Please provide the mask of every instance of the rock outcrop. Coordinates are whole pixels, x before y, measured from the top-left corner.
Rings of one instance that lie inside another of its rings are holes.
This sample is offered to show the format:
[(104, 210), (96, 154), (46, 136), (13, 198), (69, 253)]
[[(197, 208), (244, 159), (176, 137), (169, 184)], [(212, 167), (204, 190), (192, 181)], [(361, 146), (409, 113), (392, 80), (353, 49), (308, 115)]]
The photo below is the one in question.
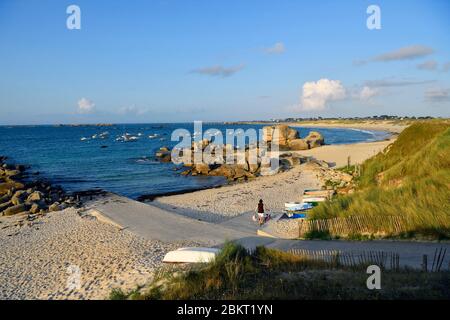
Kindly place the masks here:
[(309, 133), (307, 137), (304, 138), (304, 140), (308, 145), (308, 147), (309, 149), (319, 147), (325, 144), (325, 142), (323, 136), (318, 132), (313, 131)]
[(75, 199), (66, 195), (62, 188), (53, 186), (48, 183), (41, 181), (25, 181), (25, 176), (27, 176), (26, 167), (21, 165), (13, 165), (5, 163), (7, 157), (0, 157), (0, 216), (10, 216), (22, 214), (28, 216), (30, 215), (45, 214), (46, 212), (59, 210), (63, 207), (67, 207), (76, 204)]
[(162, 147), (156, 152), (155, 156), (158, 160), (164, 163), (172, 162), (171, 161), (171, 154), (170, 150), (166, 147)]
[[(206, 139), (199, 142), (193, 142), (190, 150), (191, 154), (190, 160), (183, 163), (187, 170), (181, 172), (182, 175), (190, 175), (195, 176), (199, 175), (214, 176), (222, 176), (231, 181), (245, 181), (257, 177), (266, 171), (270, 171), (270, 159), (263, 159), (259, 153), (258, 147), (251, 149), (247, 146), (245, 150), (230, 148), (230, 146), (222, 145), (223, 146), (215, 145)], [(294, 166), (306, 161), (306, 158), (289, 152), (281, 155), (279, 161), (280, 170), (287, 170)], [(208, 153), (214, 161), (207, 161), (196, 163), (194, 157), (195, 152), (201, 152), (204, 156), (206, 152), (206, 148), (209, 148)], [(168, 151), (164, 149), (157, 152), (156, 157), (160, 160), (167, 156)], [(235, 160), (231, 165), (226, 162), (227, 156), (230, 152)], [(180, 158), (186, 150), (179, 150)], [(219, 154), (220, 149), (222, 153), (221, 157)]]
[(296, 151), (305, 150), (309, 149), (309, 146), (307, 142), (303, 139), (294, 139), (289, 142), (289, 148), (292, 150)]
[[(178, 154), (184, 167), (188, 168), (180, 173), (183, 175), (194, 175), (222, 176), (232, 181), (241, 181), (250, 179), (270, 171), (270, 159), (261, 155), (258, 144), (240, 149), (231, 146), (214, 144), (209, 139), (202, 139), (204, 140), (192, 142), (190, 150), (191, 156), (184, 154), (190, 149), (178, 150)], [(287, 170), (301, 163), (306, 162), (306, 158), (289, 151), (307, 150), (324, 144), (324, 139), (319, 132), (311, 132), (306, 138), (301, 139), (297, 130), (286, 125), (276, 125), (263, 127), (263, 139), (269, 150), (273, 144), (277, 143), (281, 152), (278, 160), (281, 171)], [(171, 151), (166, 147), (162, 147), (155, 154), (156, 159), (162, 162), (168, 162), (173, 161)], [(195, 160), (194, 154), (199, 151), (202, 155), (203, 162)], [(232, 164), (227, 163), (227, 155), (234, 159)], [(205, 154), (209, 155), (211, 159), (205, 159)]]
[[(277, 142), (281, 150), (292, 150), (296, 151), (301, 150), (305, 150), (318, 147), (325, 144), (323, 136), (319, 133), (314, 131), (310, 132), (308, 136), (302, 139), (299, 135), (298, 131), (286, 125), (276, 125), (274, 126), (267, 126), (263, 127), (263, 137), (264, 141), (270, 144)], [(274, 133), (278, 130), (278, 135)]]
[[(299, 138), (299, 134), (298, 131), (286, 125), (278, 125), (274, 126), (267, 126), (263, 127), (263, 138), (265, 142), (272, 143), (277, 142), (279, 146), (284, 147), (288, 146), (290, 141), (294, 140)], [(278, 130), (278, 135), (277, 135), (275, 130)]]

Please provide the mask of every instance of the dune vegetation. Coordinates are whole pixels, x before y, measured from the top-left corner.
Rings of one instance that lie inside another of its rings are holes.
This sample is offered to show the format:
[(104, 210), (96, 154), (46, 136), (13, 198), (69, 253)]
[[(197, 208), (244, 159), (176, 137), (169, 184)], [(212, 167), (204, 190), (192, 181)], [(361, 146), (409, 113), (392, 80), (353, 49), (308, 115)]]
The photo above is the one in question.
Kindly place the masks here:
[(357, 187), (354, 193), (340, 196), (313, 209), (311, 213), (311, 219), (322, 219), (360, 215), (367, 216), (401, 216), (404, 222), (406, 231), (402, 234), (393, 236), (446, 239), (450, 238), (450, 121), (437, 121), (417, 122), (405, 129), (394, 143), (386, 148), (383, 152), (365, 161), (361, 168), (361, 173), (356, 182)]
[(180, 267), (162, 273), (147, 286), (126, 293), (120, 290), (112, 290), (109, 299), (120, 300), (126, 299), (137, 300), (156, 300), (215, 299), (311, 299), (317, 300), (336, 299), (444, 299), (450, 298), (448, 271), (429, 273), (404, 269), (394, 271), (386, 269), (383, 273), (383, 286), (381, 290), (368, 290), (366, 285), (367, 275), (366, 271), (367, 265), (358, 265), (350, 267), (323, 261), (311, 260), (306, 256), (301, 256), (263, 247), (259, 247), (251, 252), (239, 245), (227, 242), (221, 252), (214, 261), (206, 264), (194, 265), (184, 269)]

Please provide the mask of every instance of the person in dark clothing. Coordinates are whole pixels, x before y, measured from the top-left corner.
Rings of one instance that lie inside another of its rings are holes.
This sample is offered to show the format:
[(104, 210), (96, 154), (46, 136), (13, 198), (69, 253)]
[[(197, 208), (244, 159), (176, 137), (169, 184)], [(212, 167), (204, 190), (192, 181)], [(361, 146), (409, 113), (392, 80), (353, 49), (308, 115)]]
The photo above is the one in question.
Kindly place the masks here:
[(264, 200), (260, 199), (257, 208), (258, 220), (260, 227), (265, 221), (265, 214), (263, 201)]

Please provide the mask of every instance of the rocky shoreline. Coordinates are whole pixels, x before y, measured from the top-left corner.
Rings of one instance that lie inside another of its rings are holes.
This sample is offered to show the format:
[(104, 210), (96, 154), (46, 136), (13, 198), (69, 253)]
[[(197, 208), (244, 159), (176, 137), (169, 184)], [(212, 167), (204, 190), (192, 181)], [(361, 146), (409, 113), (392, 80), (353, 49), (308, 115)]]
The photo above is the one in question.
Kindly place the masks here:
[(28, 179), (30, 175), (26, 166), (18, 164), (11, 164), (7, 162), (7, 157), (0, 155), (0, 216), (22, 216), (31, 219), (44, 215), (49, 212), (59, 211), (69, 207), (76, 207), (80, 205), (79, 199), (75, 196), (68, 196), (61, 187), (52, 185), (41, 179)]
[[(207, 139), (192, 142), (190, 147), (178, 150), (174, 149), (170, 150), (166, 147), (162, 147), (155, 153), (155, 157), (161, 162), (166, 163), (171, 162), (174, 154), (177, 154), (183, 165), (186, 169), (180, 174), (185, 175), (223, 176), (229, 181), (241, 182), (255, 178), (262, 175), (269, 175), (273, 174), (271, 167), (272, 158), (278, 157), (278, 163), (281, 172), (286, 171), (297, 165), (307, 162), (307, 158), (296, 154), (296, 151), (307, 150), (319, 147), (326, 143), (323, 137), (319, 132), (311, 131), (306, 137), (301, 138), (297, 130), (286, 125), (276, 125), (274, 126), (265, 126), (262, 130), (263, 134), (261, 142), (243, 147), (237, 147), (229, 145), (218, 144), (214, 141)], [(202, 161), (198, 163), (195, 158), (196, 153), (202, 153)], [(233, 163), (228, 163), (229, 154), (233, 160)], [(277, 152), (271, 150), (273, 146), (277, 146)], [(277, 154), (271, 157), (272, 152)], [(206, 161), (206, 157), (211, 158)]]

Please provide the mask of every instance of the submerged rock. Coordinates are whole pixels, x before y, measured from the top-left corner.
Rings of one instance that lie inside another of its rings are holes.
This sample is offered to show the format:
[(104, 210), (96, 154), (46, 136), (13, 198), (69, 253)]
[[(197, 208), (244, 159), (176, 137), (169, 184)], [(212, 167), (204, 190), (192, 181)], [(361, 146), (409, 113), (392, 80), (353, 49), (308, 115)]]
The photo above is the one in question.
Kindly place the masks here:
[(164, 163), (172, 162), (171, 161), (171, 153), (167, 147), (162, 147), (155, 153), (155, 157), (160, 161)]

